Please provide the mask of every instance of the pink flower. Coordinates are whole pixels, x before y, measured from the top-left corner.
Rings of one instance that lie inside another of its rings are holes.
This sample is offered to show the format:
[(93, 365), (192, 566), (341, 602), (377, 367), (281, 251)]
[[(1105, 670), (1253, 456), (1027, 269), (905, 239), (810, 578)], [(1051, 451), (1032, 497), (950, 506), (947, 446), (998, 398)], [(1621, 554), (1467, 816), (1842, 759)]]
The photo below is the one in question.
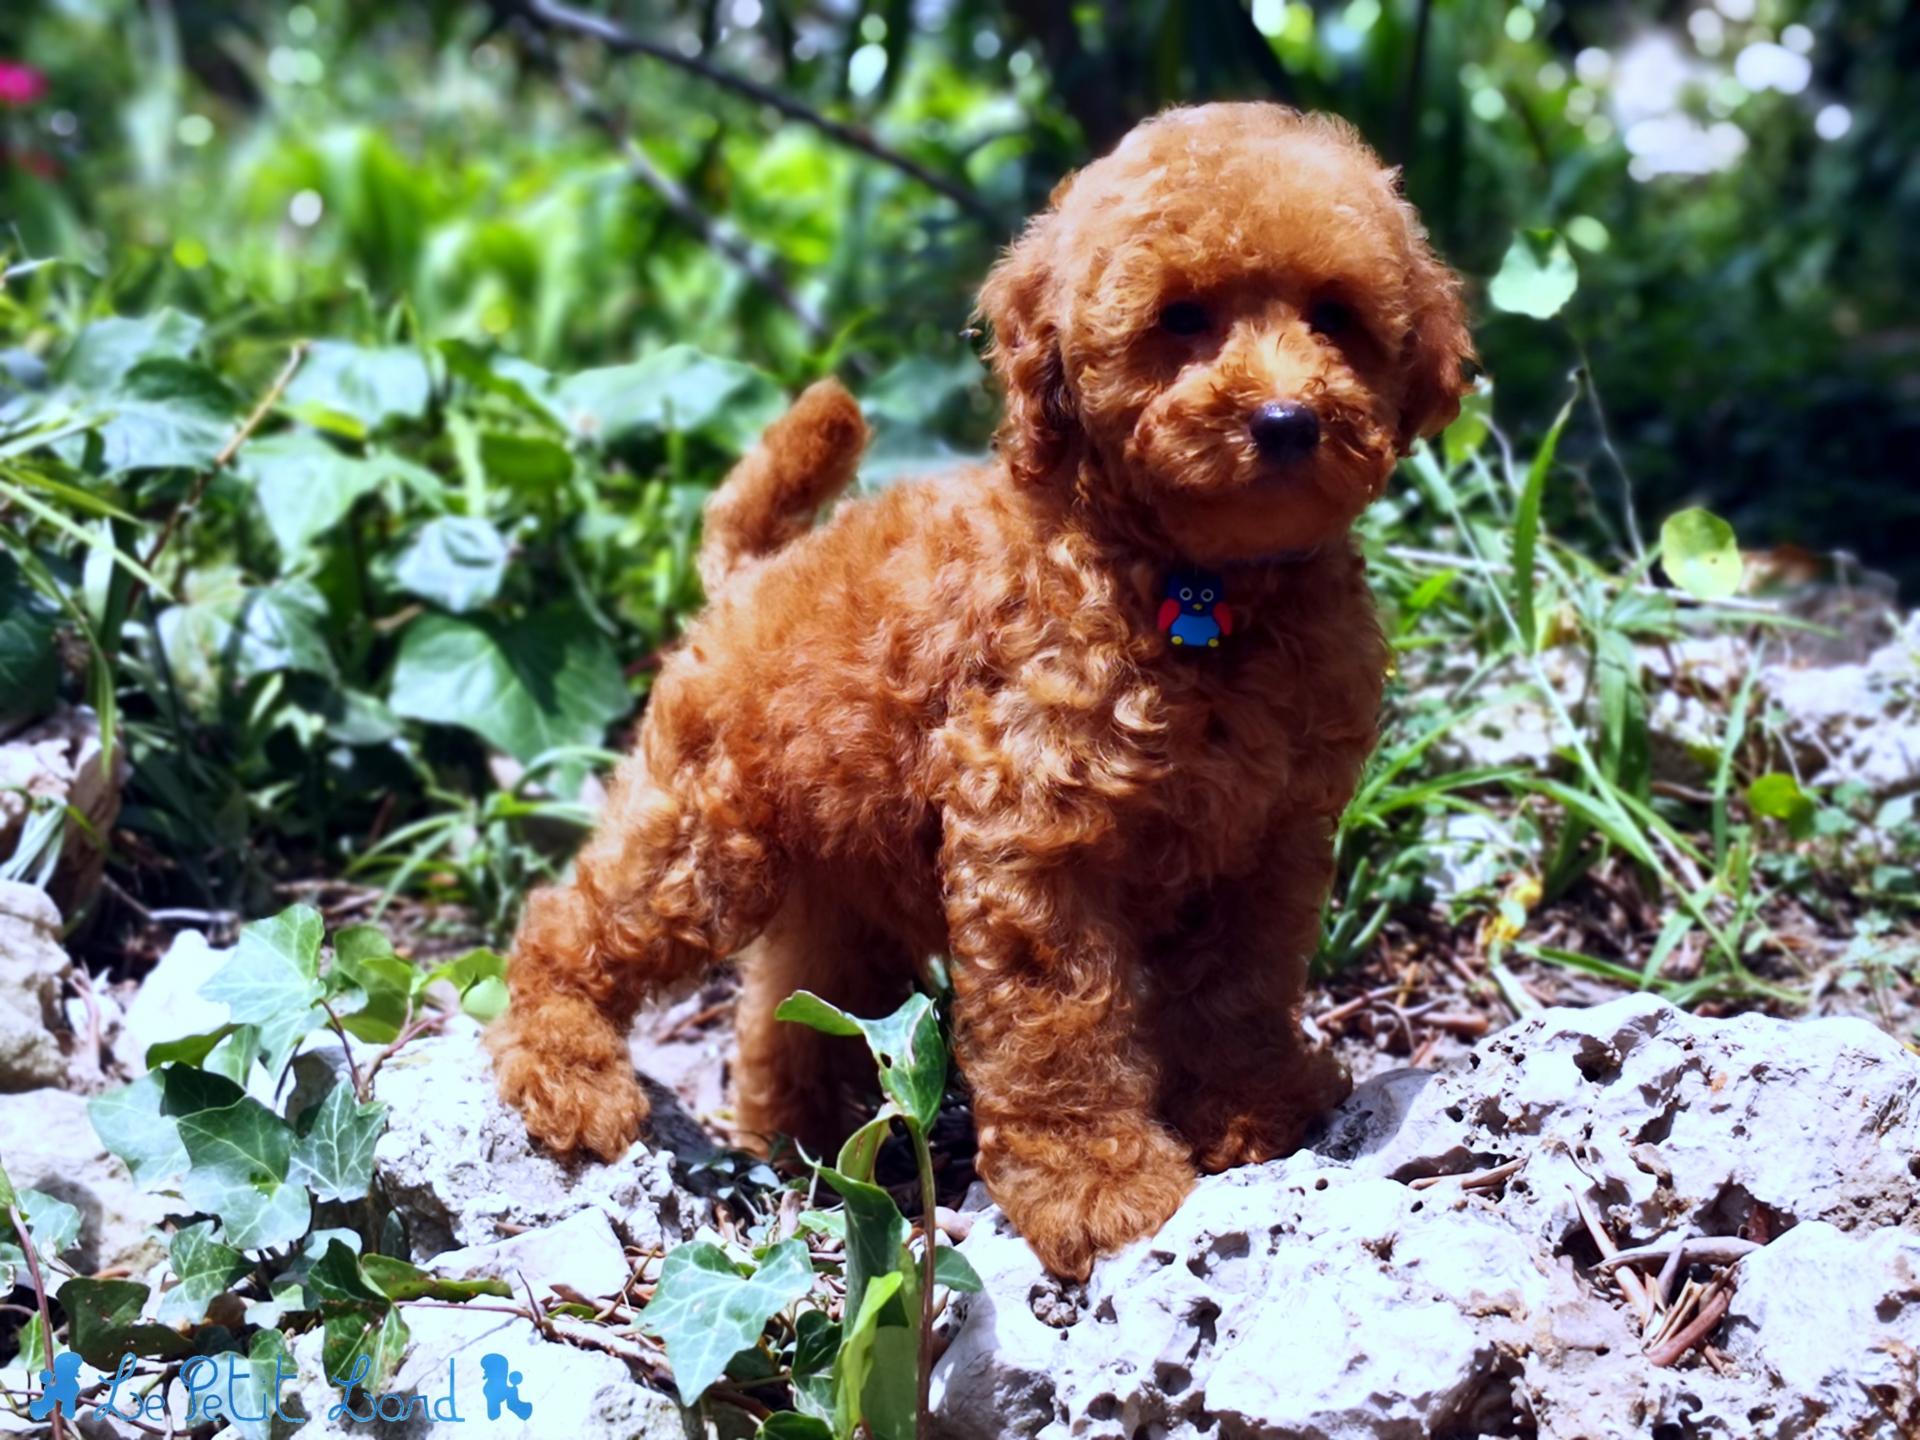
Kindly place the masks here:
[(32, 66), (0, 59), (0, 106), (15, 106), (22, 107), (33, 104), (45, 96), (48, 86), (44, 73)]

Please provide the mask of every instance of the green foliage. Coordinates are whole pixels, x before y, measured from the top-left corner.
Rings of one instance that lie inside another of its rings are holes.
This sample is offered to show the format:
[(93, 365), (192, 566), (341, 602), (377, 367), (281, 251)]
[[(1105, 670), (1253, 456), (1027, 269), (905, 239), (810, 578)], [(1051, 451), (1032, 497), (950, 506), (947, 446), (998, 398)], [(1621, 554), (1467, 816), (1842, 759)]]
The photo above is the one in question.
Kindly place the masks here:
[[(781, 1003), (777, 1015), (833, 1035), (863, 1037), (871, 1049), (889, 1105), (845, 1143), (834, 1167), (815, 1162), (815, 1174), (841, 1195), (843, 1210), (807, 1212), (799, 1223), (843, 1242), (839, 1260), (814, 1266), (807, 1241), (797, 1237), (772, 1242), (743, 1253), (703, 1241), (685, 1244), (668, 1253), (642, 1323), (664, 1341), (681, 1399), (689, 1406), (727, 1373), (751, 1376), (759, 1364), (778, 1363), (789, 1379), (795, 1410), (769, 1417), (759, 1433), (811, 1440), (851, 1440), (859, 1432), (886, 1440), (911, 1440), (922, 1417), (935, 1288), (978, 1290), (981, 1282), (957, 1250), (944, 1246), (914, 1254), (911, 1228), (889, 1192), (874, 1182), (874, 1161), (892, 1121), (902, 1121), (920, 1168), (923, 1212), (930, 1217), (935, 1206), (927, 1134), (945, 1092), (947, 1049), (931, 1000), (917, 994), (884, 1019), (859, 1018), (803, 990)], [(838, 1281), (838, 1294), (820, 1283), (825, 1276)]]
[[(201, 987), (204, 998), (228, 1005), (233, 1020), (213, 1031), (158, 1043), (148, 1051), (152, 1069), (132, 1084), (89, 1101), (89, 1113), (102, 1144), (127, 1164), (137, 1184), (173, 1197), (183, 1218), (170, 1239), (167, 1286), (150, 1321), (141, 1319), (151, 1293), (145, 1283), (75, 1277), (59, 1287), (69, 1346), (103, 1369), (113, 1370), (121, 1354), (177, 1359), (216, 1341), (242, 1340), (250, 1373), (285, 1349), (286, 1336), (319, 1327), (328, 1377), (347, 1376), (363, 1354), (372, 1368), (362, 1383), (375, 1388), (398, 1365), (408, 1338), (400, 1304), (417, 1298), (451, 1302), (510, 1293), (502, 1281), (444, 1281), (374, 1247), (393, 1237), (372, 1182), (374, 1148), (385, 1123), (385, 1108), (357, 1091), (358, 1069), (291, 1113), (255, 1096), (290, 1094), (279, 1082), (296, 1047), (344, 1015), (364, 1042), (398, 1046), (435, 1004), (430, 992), (445, 986), (462, 998), (499, 979), (501, 957), (480, 951), (426, 971), (402, 961), (372, 926), (354, 926), (337, 933), (329, 953), (318, 912), (297, 906), (244, 927), (231, 959)], [(43, 1256), (57, 1254), (77, 1235), (78, 1213), (21, 1192), (30, 1229)], [(326, 1217), (355, 1214), (362, 1229), (333, 1228)], [(244, 1333), (232, 1330), (236, 1304), (247, 1319)], [(13, 1258), (0, 1240), (0, 1267)]]

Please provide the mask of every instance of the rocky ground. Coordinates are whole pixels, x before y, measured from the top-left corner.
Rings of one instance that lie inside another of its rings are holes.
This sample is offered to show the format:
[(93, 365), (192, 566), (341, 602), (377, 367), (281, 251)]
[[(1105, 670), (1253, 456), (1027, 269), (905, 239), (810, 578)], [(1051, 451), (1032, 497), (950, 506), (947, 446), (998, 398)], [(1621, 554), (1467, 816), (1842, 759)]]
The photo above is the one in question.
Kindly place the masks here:
[[(1581, 973), (1516, 959), (1497, 985), (1442, 898), (1432, 915), (1397, 917), (1372, 955), (1316, 995), (1315, 1021), (1364, 1082), (1308, 1152), (1205, 1180), (1161, 1234), (1103, 1262), (1085, 1287), (1053, 1282), (975, 1187), (963, 1105), (940, 1146), (940, 1191), (985, 1290), (948, 1305), (934, 1390), (938, 1434), (950, 1437), (1579, 1437), (1813, 1437), (1872, 1440), (1920, 1435), (1920, 1081), (1911, 967), (1848, 982), (1852, 939), (1831, 915), (1808, 917), (1799, 970), (1781, 970), (1814, 1018), (1684, 1012)], [(644, 1301), (646, 1261), (688, 1237), (732, 1233), (741, 1168), (721, 1150), (733, 987), (724, 977), (641, 1022), (634, 1054), (655, 1095), (655, 1134), (614, 1165), (562, 1164), (537, 1151), (494, 1097), (476, 1027), (464, 1018), (394, 1054), (374, 1083), (392, 1118), (375, 1156), (378, 1189), (405, 1220), (416, 1260), (447, 1277), (507, 1280), (511, 1301), (408, 1308), (413, 1341), (394, 1388), (429, 1391), (447, 1366), (511, 1344), (538, 1422), (483, 1424), (484, 1433), (613, 1439), (749, 1433), (769, 1391), (730, 1394), (690, 1416), (671, 1398), (663, 1356), (641, 1327), (595, 1322)], [(171, 1208), (95, 1143), (84, 1099), (139, 1072), (151, 1044), (220, 1025), (225, 1011), (198, 995), (233, 934), (220, 917), (155, 914), (122, 933), (126, 961), (98, 973), (72, 962), (60, 903), (101, 877), (55, 855), (43, 886), (0, 880), (0, 1154), (11, 1178), (77, 1206), (81, 1233), (63, 1262), (77, 1274), (157, 1275)], [(1809, 785), (1850, 784), (1885, 805), (1920, 784), (1920, 621), (1887, 644), (1768, 662), (1756, 682), (1768, 736)], [(1756, 655), (1704, 640), (1645, 660), (1668, 668), (1653, 723), (1664, 785), (1700, 784), (1700, 706), (1721, 707)], [(64, 794), (106, 826), (119, 802), (80, 716), (0, 749), (20, 793)], [(1637, 912), (1630, 878), (1603, 870), (1547, 917), (1577, 947), (1643, 947), (1658, 920)], [(1551, 720), (1514, 695), (1460, 737), (1456, 763), (1554, 763)], [(1461, 834), (1439, 878), (1456, 893), (1499, 881), (1500, 834)], [(308, 1402), (325, 1401), (313, 1333), (294, 1343)], [(312, 892), (324, 909), (364, 913), (366, 894), (328, 882)], [(0, 784), (0, 855), (28, 822)], [(16, 1330), (31, 1293), (16, 1288), (0, 1332)], [(0, 1379), (17, 1398), (29, 1378), (15, 1360)], [(369, 1433), (316, 1419), (302, 1434)], [(300, 1065), (343, 1066), (324, 1044)], [(0, 1408), (0, 1431), (37, 1428)]]

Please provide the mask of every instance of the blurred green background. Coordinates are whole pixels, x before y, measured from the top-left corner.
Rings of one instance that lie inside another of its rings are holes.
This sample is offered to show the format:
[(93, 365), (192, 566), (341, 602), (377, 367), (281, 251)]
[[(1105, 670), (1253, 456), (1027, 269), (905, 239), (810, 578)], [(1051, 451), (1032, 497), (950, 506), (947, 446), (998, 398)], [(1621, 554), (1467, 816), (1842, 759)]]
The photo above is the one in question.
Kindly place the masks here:
[[(752, 79), (863, 132), (973, 196), (965, 206), (810, 127), (659, 57), (622, 59), (517, 5), (14, 0), (0, 19), (0, 51), (45, 73), (44, 97), (0, 108), (0, 205), (24, 254), (61, 256), (110, 282), (119, 306), (219, 310), (248, 335), (341, 327), (494, 343), (542, 366), (600, 364), (680, 341), (799, 380), (834, 359), (869, 377), (915, 360), (904, 398), (938, 435), (976, 445), (987, 413), (959, 333), (993, 250), (1066, 172), (1164, 104), (1227, 96), (1266, 96), (1347, 115), (1397, 164), (1444, 253), (1472, 278), (1493, 275), (1517, 225), (1564, 233), (1583, 283), (1562, 324), (1487, 314), (1479, 334), (1503, 419), (1521, 426), (1551, 414), (1570, 367), (1588, 358), (1621, 456), (1650, 509), (1695, 496), (1729, 516), (1746, 540), (1844, 547), (1914, 580), (1904, 526), (1920, 517), (1916, 298), (1920, 284), (1920, 109), (1907, 82), (1920, 64), (1920, 14), (1899, 0), (1749, 0), (1672, 4), (1380, 0), (1097, 4), (847, 3), (742, 0), (614, 5), (607, 14), (676, 57)], [(781, 299), (715, 250), (662, 198), (666, 190), (737, 237), (786, 295)], [(1601, 441), (1591, 415), (1573, 427), (1564, 454), (1579, 464)], [(641, 145), (649, 179), (635, 183), (621, 139)]]

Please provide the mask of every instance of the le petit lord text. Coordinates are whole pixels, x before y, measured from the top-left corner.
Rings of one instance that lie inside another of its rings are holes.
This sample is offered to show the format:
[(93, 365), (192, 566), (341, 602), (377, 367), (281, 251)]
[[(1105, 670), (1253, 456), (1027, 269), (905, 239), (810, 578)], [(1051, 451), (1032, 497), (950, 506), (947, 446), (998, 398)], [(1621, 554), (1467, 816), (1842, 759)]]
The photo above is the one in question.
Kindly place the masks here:
[[(221, 1420), (260, 1421), (270, 1418), (297, 1424), (313, 1417), (288, 1415), (282, 1407), (281, 1390), (286, 1381), (297, 1378), (298, 1372), (282, 1369), (282, 1356), (274, 1355), (272, 1388), (258, 1397), (257, 1413), (246, 1413), (234, 1395), (235, 1377), (243, 1374), (255, 1384), (251, 1369), (237, 1356), (195, 1357), (184, 1364), (179, 1375), (188, 1395), (185, 1421), (189, 1426)], [(358, 1355), (348, 1374), (331, 1382), (343, 1393), (329, 1409), (326, 1419), (335, 1422), (397, 1421), (416, 1413), (441, 1423), (464, 1423), (467, 1417), (458, 1411), (456, 1361), (448, 1358), (446, 1393), (432, 1399), (417, 1391), (401, 1394), (373, 1394), (363, 1387), (371, 1366), (368, 1355)], [(88, 1402), (97, 1415), (128, 1420), (160, 1421), (165, 1419), (166, 1396), (158, 1391), (122, 1399), (120, 1389), (134, 1374), (135, 1356), (123, 1354), (106, 1397)]]

